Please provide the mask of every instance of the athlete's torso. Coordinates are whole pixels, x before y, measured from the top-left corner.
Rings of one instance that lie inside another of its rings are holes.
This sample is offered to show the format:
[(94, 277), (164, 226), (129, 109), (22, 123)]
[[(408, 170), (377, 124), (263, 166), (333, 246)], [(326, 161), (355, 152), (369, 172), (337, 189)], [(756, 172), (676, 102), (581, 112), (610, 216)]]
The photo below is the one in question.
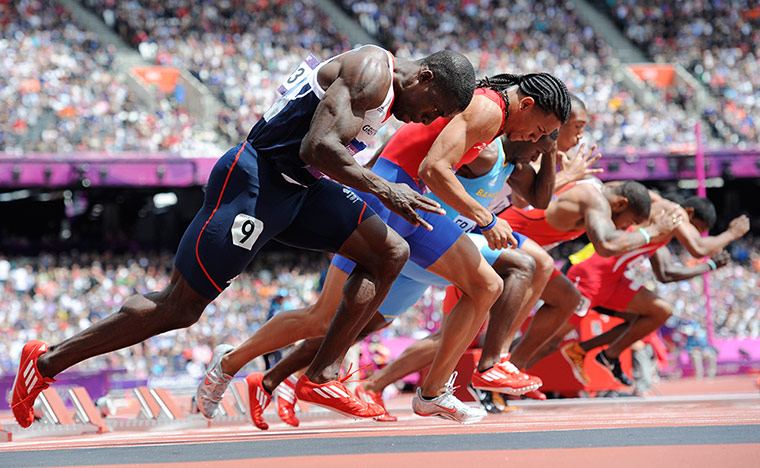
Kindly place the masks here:
[[(496, 161), (489, 172), (482, 176), (474, 178), (467, 178), (457, 175), (458, 180), (463, 186), (469, 195), (473, 197), (481, 206), (487, 207), (491, 202), (502, 186), (505, 185), (515, 166), (511, 163), (506, 162), (505, 154), (500, 140), (496, 140), (498, 152), (498, 156)], [(429, 193), (425, 195), (441, 204), (442, 208), (446, 211), (447, 216), (451, 218), (466, 232), (472, 231), (477, 225), (475, 221), (461, 215), (445, 203), (433, 193)]]
[(599, 284), (613, 283), (631, 269), (642, 263), (661, 247), (667, 245), (667, 241), (651, 243), (622, 255), (613, 257), (603, 257), (596, 253), (592, 245), (588, 245), (581, 251), (572, 256), (574, 264), (571, 268), (574, 277), (579, 277), (581, 282)]
[[(289, 83), (280, 87), (279, 91), (283, 94), (251, 129), (247, 139), (259, 155), (271, 161), (289, 182), (308, 185), (317, 180), (299, 157), (301, 142), (309, 130), (314, 113), (326, 91), (318, 84), (318, 73), (323, 66), (343, 54), (341, 54), (321, 63), (312, 56), (306, 59), (288, 79)], [(381, 105), (376, 108), (366, 112), (360, 133), (346, 146), (351, 154), (355, 154), (365, 148), (377, 131), (389, 118), (394, 96), (393, 79)], [(389, 72), (393, 75), (394, 66), (393, 56), (385, 50), (389, 64)]]
[[(521, 208), (511, 206), (497, 215), (505, 220), (511, 225), (512, 229), (525, 235), (543, 247), (548, 250), (561, 243), (575, 239), (585, 233), (585, 228), (576, 230), (564, 231), (559, 230), (553, 227), (547, 222), (545, 210), (536, 209), (531, 207)], [(555, 194), (552, 198), (555, 198), (576, 185), (585, 184), (591, 185), (601, 192), (602, 185), (598, 179), (584, 179), (579, 181), (569, 184)]]
[[(451, 118), (438, 118), (431, 124), (427, 126), (420, 123), (411, 123), (405, 124), (391, 137), (380, 156), (387, 159), (401, 167), (422, 187), (422, 183), (419, 179), (418, 172), (420, 164), (424, 160), (437, 137), (449, 122)], [(456, 169), (473, 161), (488, 144), (500, 134), (496, 134), (491, 140), (477, 143), (466, 152), (454, 168)], [(505, 103), (497, 92), (489, 88), (476, 88), (475, 96), (482, 95), (500, 105), (503, 114)], [(503, 116), (500, 128), (503, 128)]]

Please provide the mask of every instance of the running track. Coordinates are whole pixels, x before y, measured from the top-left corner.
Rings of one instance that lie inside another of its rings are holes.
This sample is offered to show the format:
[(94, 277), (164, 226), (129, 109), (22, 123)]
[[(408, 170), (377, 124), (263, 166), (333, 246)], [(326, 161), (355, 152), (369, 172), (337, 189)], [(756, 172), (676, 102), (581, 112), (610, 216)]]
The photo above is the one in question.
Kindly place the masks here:
[[(409, 411), (409, 397), (402, 396), (389, 402), (390, 411), (400, 418), (395, 424), (351, 420), (331, 413), (317, 412), (303, 414), (300, 428), (292, 428), (281, 423), (273, 413), (266, 413), (272, 427), (266, 432), (244, 424), (212, 424), (209, 428), (193, 417), (184, 427), (158, 427), (130, 430), (123, 429), (100, 435), (50, 436), (15, 433), (13, 442), (0, 443), (0, 467), (62, 466), (124, 466), (193, 468), (198, 467), (224, 468), (241, 466), (292, 467), (460, 467), (464, 466), (487, 467), (637, 467), (760, 467), (760, 392), (747, 384), (739, 393), (684, 394), (642, 398), (609, 398), (513, 402), (516, 409), (500, 415), (491, 415), (477, 425), (465, 426), (438, 419), (419, 418)], [(700, 391), (700, 384), (692, 380), (691, 390)]]

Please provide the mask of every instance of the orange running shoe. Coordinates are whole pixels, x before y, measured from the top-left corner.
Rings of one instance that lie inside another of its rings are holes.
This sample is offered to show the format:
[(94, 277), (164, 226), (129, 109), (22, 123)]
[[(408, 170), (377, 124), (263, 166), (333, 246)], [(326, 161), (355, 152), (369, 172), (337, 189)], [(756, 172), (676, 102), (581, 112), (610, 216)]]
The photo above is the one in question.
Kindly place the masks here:
[(33, 405), (40, 392), (48, 388), (56, 380), (41, 375), (37, 367), (37, 361), (40, 355), (44, 354), (48, 348), (47, 344), (38, 340), (30, 340), (23, 347), (20, 360), (19, 369), (14, 382), (12, 395), (11, 406), (14, 416), (19, 425), (25, 428), (30, 426), (34, 420), (34, 412)]
[(573, 341), (562, 346), (560, 350), (561, 354), (569, 364), (576, 379), (582, 384), (587, 385), (590, 383), (590, 379), (586, 373), (584, 368), (586, 352), (582, 349), (577, 341)]
[(521, 395), (539, 388), (542, 384), (541, 380), (537, 377), (532, 376), (519, 370), (506, 357), (489, 369), (483, 372), (479, 372), (476, 367), (473, 373), (471, 381), (474, 388), (513, 395)]
[(377, 421), (386, 422), (392, 422), (397, 421), (397, 417), (393, 416), (388, 413), (383, 400), (382, 393), (376, 392), (369, 392), (360, 384), (356, 389), (356, 396), (369, 403), (374, 403), (381, 406), (385, 412), (380, 416), (373, 418)]
[(298, 427), (300, 422), (295, 413), (295, 407), (296, 401), (295, 390), (296, 378), (291, 375), (276, 388), (274, 393), (277, 397), (277, 411), (278, 415), (282, 421), (294, 427)]
[(253, 424), (258, 428), (266, 431), (269, 427), (262, 416), (265, 409), (271, 401), (271, 395), (265, 389), (262, 384), (264, 373), (254, 373), (248, 375), (245, 379), (248, 387), (250, 415)]
[(352, 373), (336, 381), (332, 381), (322, 384), (317, 384), (310, 381), (304, 373), (298, 381), (295, 389), (296, 397), (300, 400), (320, 406), (353, 418), (373, 418), (383, 415), (385, 411), (382, 406), (364, 401), (353, 394), (344, 384)]

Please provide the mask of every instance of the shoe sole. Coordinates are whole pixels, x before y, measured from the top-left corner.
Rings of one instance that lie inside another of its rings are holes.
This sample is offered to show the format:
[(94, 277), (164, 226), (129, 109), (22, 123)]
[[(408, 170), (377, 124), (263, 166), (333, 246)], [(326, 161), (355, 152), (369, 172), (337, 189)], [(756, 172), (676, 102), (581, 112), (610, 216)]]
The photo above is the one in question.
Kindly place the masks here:
[(538, 385), (532, 385), (524, 387), (519, 388), (505, 387), (495, 387), (475, 386), (473, 383), (473, 387), (479, 390), (484, 390), (494, 392), (502, 393), (514, 396), (519, 396), (532, 391), (536, 390), (542, 386)]
[(316, 405), (321, 407), (343, 415), (349, 418), (355, 419), (359, 420), (360, 419), (364, 419), (373, 418), (383, 415), (379, 414), (364, 416), (360, 416), (340, 410), (332, 406), (327, 405), (322, 403), (311, 401), (298, 396), (299, 401), (303, 401), (310, 404)]
[(560, 353), (570, 366), (573, 374), (577, 381), (581, 384), (586, 385), (590, 384), (590, 380), (584, 379), (582, 377), (579, 373), (576, 366), (573, 361), (565, 352), (564, 348), (560, 349)]
[(437, 417), (448, 420), (454, 421), (461, 424), (467, 425), (476, 423), (480, 421), (485, 418), (485, 415), (478, 417), (467, 419), (469, 420), (462, 421), (458, 419), (450, 413), (444, 412), (439, 413), (421, 414), (415, 411), (414, 410), (414, 414), (421, 417)]

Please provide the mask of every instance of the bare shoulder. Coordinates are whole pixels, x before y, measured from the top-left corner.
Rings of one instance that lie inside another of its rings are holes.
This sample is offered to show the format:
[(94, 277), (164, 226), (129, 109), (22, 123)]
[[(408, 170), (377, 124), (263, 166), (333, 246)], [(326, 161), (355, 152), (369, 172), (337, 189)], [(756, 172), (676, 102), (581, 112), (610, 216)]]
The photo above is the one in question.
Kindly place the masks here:
[(392, 83), (392, 73), (390, 69), (387, 52), (377, 46), (365, 46), (345, 54), (338, 59), (340, 67), (336, 77), (341, 79), (344, 84), (349, 90), (353, 102), (361, 107), (368, 108), (379, 106), (384, 101), (387, 92)]

